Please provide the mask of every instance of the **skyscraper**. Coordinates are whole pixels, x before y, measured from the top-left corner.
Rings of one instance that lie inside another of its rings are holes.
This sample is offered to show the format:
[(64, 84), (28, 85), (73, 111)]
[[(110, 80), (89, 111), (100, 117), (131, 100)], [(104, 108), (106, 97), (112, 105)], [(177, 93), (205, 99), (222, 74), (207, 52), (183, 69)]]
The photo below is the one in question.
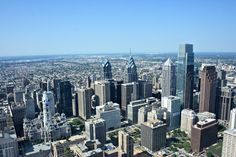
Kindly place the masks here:
[(61, 114), (62, 113), (66, 113), (64, 114), (68, 117), (72, 116), (72, 100), (71, 83), (68, 81), (64, 81), (60, 82), (59, 90), (60, 96), (59, 103), (57, 107), (58, 112)]
[(144, 99), (152, 96), (152, 83), (148, 81), (144, 80), (138, 80), (139, 86), (139, 99)]
[(228, 86), (224, 86), (226, 87), (221, 87), (221, 91), (220, 92), (218, 105), (219, 107), (218, 117), (219, 119), (229, 121), (230, 117), (230, 111), (233, 109), (234, 105), (234, 97), (236, 93), (236, 88), (234, 87)]
[(175, 66), (171, 60), (169, 57), (163, 65), (162, 68), (162, 97), (169, 96), (171, 95), (174, 96), (176, 95), (176, 70)]
[(193, 96), (194, 78), (194, 60), (193, 45), (191, 44), (182, 44), (181, 46), (180, 44), (179, 50), (177, 66), (177, 89), (176, 87), (177, 96), (180, 97), (181, 101), (183, 105), (183, 108), (187, 108), (192, 109), (193, 107)]
[(99, 105), (102, 105), (107, 102), (111, 100), (111, 83), (108, 81), (100, 80), (102, 81), (95, 81), (95, 96), (96, 94), (99, 98)]
[(126, 81), (127, 83), (139, 81), (138, 80), (137, 68), (133, 58), (132, 57), (131, 55), (128, 61), (127, 68)]
[(93, 92), (91, 88), (81, 88), (83, 89), (78, 89), (77, 93), (78, 95), (78, 102), (79, 116), (83, 119), (85, 120), (90, 118), (91, 114), (91, 98), (93, 94)]
[(112, 68), (110, 63), (108, 59), (107, 58), (103, 64), (102, 63), (103, 69), (103, 78), (104, 80), (108, 80), (112, 79)]
[(200, 101), (199, 112), (210, 112), (215, 113), (216, 111), (215, 101), (216, 97), (217, 78), (217, 74), (216, 71), (215, 66), (205, 65), (202, 70), (201, 73), (201, 80)]
[(137, 100), (139, 99), (139, 84), (136, 82), (133, 82), (131, 83), (122, 84), (121, 87), (121, 99), (122, 97), (121, 104), (121, 110), (123, 115), (126, 116), (127, 112), (127, 105), (128, 105), (130, 101)]
[(121, 154), (118, 156), (133, 157), (133, 140), (129, 134), (127, 132), (123, 131), (119, 131), (118, 134), (118, 142), (119, 152), (120, 150), (119, 154)]

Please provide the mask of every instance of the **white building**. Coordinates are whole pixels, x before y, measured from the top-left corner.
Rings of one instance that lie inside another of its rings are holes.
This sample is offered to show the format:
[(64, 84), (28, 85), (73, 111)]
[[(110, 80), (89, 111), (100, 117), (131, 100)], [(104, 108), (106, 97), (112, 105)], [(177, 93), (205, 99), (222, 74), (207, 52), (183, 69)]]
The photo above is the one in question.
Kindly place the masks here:
[(192, 124), (193, 126), (196, 122), (196, 113), (192, 110), (188, 109), (184, 109), (183, 111), (182, 109), (181, 116), (181, 125), (180, 127), (181, 131), (185, 131), (190, 137), (191, 134), (191, 130)]
[(236, 129), (231, 129), (224, 131), (223, 143), (222, 150), (222, 157), (234, 157), (236, 156), (235, 152), (236, 144)]
[(97, 118), (101, 118), (105, 120), (106, 122), (106, 130), (108, 130), (114, 128), (119, 128), (121, 125), (121, 114), (119, 106), (119, 104), (111, 102), (109, 102), (105, 103), (105, 104), (101, 106), (97, 106), (96, 109), (96, 116)]
[(139, 100), (131, 101), (127, 107), (128, 109), (128, 113), (127, 117), (130, 124), (137, 124), (138, 122), (138, 111), (140, 108), (145, 106), (148, 105), (148, 104), (145, 99), (143, 99)]
[(231, 110), (230, 116), (229, 129), (236, 129), (236, 108), (235, 108)]
[(180, 120), (180, 115), (181, 105), (180, 98), (175, 96), (169, 96), (167, 97), (162, 97), (162, 107), (168, 108), (167, 109), (167, 110), (169, 113), (170, 118), (169, 117), (169, 121), (170, 119), (168, 128), (170, 130), (175, 130), (173, 129), (179, 128)]

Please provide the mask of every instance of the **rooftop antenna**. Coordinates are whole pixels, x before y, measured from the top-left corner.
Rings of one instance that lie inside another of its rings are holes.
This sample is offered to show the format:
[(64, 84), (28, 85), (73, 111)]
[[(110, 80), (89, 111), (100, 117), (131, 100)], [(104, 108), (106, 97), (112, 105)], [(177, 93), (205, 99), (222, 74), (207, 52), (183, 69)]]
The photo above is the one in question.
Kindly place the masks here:
[(130, 57), (131, 55), (131, 47), (130, 49)]

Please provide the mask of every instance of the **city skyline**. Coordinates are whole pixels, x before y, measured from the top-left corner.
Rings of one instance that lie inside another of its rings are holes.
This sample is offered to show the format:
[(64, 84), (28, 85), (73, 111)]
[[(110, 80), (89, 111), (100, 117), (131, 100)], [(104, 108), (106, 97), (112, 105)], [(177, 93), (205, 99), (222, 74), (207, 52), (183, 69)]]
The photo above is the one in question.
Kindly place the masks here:
[(236, 34), (234, 30), (236, 23), (233, 19), (236, 12), (234, 8), (236, 2), (232, 1), (223, 2), (219, 0), (215, 1), (201, 1), (195, 2), (183, 1), (179, 2), (161, 1), (138, 2), (132, 0), (127, 2), (119, 1), (110, 2), (106, 0), (102, 0), (100, 3), (84, 1), (59, 2), (57, 1), (44, 2), (28, 1), (22, 3), (18, 1), (4, 2), (0, 2), (0, 17), (2, 20), (0, 27), (0, 56), (49, 55), (59, 54), (104, 53), (108, 54), (126, 52), (131, 48), (133, 53), (155, 53), (178, 52), (178, 44), (186, 43), (195, 44), (195, 52), (236, 52), (235, 38), (233, 38)]

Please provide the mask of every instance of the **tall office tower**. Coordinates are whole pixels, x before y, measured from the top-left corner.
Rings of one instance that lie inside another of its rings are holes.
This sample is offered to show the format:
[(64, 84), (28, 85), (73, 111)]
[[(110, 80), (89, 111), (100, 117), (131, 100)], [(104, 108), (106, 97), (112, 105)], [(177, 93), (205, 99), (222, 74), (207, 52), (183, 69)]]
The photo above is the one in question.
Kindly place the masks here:
[(152, 83), (148, 81), (144, 80), (140, 80), (138, 81), (139, 85), (139, 99), (144, 99), (152, 96)]
[(226, 71), (219, 69), (217, 69), (217, 78), (218, 82), (217, 80), (218, 84), (218, 88), (219, 86), (220, 88), (226, 86), (227, 82), (226, 77)]
[(96, 139), (100, 141), (102, 145), (103, 144), (107, 143), (106, 142), (106, 125), (105, 120), (96, 118), (92, 118), (94, 119), (88, 119), (85, 123), (85, 131), (88, 139), (92, 140), (96, 140)]
[(163, 65), (162, 68), (162, 97), (170, 96), (171, 95), (175, 96), (176, 94), (176, 70), (175, 66), (171, 60), (169, 57)]
[(194, 78), (194, 60), (193, 45), (189, 44), (182, 44), (184, 45), (180, 45), (178, 57), (177, 68), (177, 82), (176, 93), (179, 98), (180, 96), (181, 102), (183, 104), (183, 108), (187, 108), (192, 109), (193, 101), (193, 96)]
[(236, 129), (230, 130), (231, 129), (224, 131), (223, 141), (222, 152), (222, 157), (235, 157), (236, 140)]
[(126, 83), (121, 85), (121, 109), (122, 115), (126, 117), (127, 115), (127, 105), (128, 105), (130, 101), (138, 100), (139, 98), (139, 84), (137, 82), (134, 82), (130, 83)]
[(124, 131), (119, 131), (118, 134), (118, 144), (119, 152), (119, 156), (124, 157), (133, 157), (133, 140), (130, 135), (130, 134)]
[(196, 122), (196, 114), (193, 110), (187, 109), (185, 109), (181, 111), (181, 125), (180, 127), (181, 131), (185, 131), (190, 137), (191, 134), (191, 130), (192, 124), (193, 126)]
[(180, 98), (178, 97), (173, 96), (170, 96), (166, 97), (162, 97), (162, 107), (168, 108), (167, 109), (167, 110), (169, 113), (169, 123), (168, 130), (173, 130), (180, 127), (180, 117), (181, 105)]
[(28, 96), (27, 97), (25, 101), (25, 118), (30, 119), (34, 119), (35, 117), (35, 106), (33, 98), (32, 98)]
[(64, 81), (60, 82), (59, 90), (60, 96), (59, 103), (57, 107), (57, 109), (60, 114), (65, 113), (66, 116), (69, 117), (73, 115), (72, 112), (72, 100), (71, 83), (68, 81)]
[(236, 129), (236, 108), (235, 108), (231, 110), (230, 115), (229, 128), (230, 129)]
[(105, 103), (105, 104), (101, 106), (97, 106), (96, 109), (96, 116), (97, 118), (101, 118), (105, 120), (106, 122), (106, 129), (107, 131), (111, 129), (119, 128), (121, 125), (120, 111), (119, 104), (111, 102), (109, 102)]
[(88, 76), (86, 82), (86, 86), (87, 88), (91, 88), (91, 80), (90, 76)]
[(153, 120), (155, 121), (148, 121), (141, 124), (141, 145), (143, 146), (152, 152), (158, 151), (159, 150), (164, 147), (165, 147), (166, 143), (166, 138), (167, 126), (163, 121), (157, 120)]
[(114, 86), (115, 88), (113, 92), (115, 92), (115, 96), (113, 102), (115, 102), (119, 104), (120, 104), (120, 109), (121, 107), (121, 85), (123, 84), (123, 80), (118, 80), (114, 81)]
[(201, 73), (201, 84), (200, 97), (200, 101), (199, 112), (209, 112), (216, 113), (216, 108), (215, 103), (216, 95), (217, 79), (217, 75), (216, 71), (215, 66), (205, 65), (202, 70)]
[(217, 137), (218, 123), (216, 119), (207, 119), (203, 121), (199, 121), (196, 125), (192, 126), (191, 135), (191, 147), (193, 152), (197, 152), (198, 153), (202, 151), (203, 149), (208, 147), (217, 142)]
[(6, 132), (0, 130), (0, 156), (3, 157), (17, 157), (19, 156), (18, 147), (17, 138), (15, 138)]
[(103, 70), (103, 78), (104, 80), (108, 80), (112, 79), (112, 68), (110, 63), (109, 60), (106, 59), (104, 63), (102, 64)]
[(21, 89), (16, 89), (15, 87), (14, 92), (14, 100), (16, 104), (23, 103), (23, 96), (25, 92), (25, 90)]
[(229, 121), (230, 117), (230, 112), (233, 108), (235, 104), (234, 103), (234, 97), (236, 93), (236, 88), (234, 87), (228, 86), (224, 86), (226, 87), (222, 87), (221, 90), (220, 94), (219, 103), (218, 101), (219, 107), (218, 118), (222, 120)]
[(78, 105), (79, 115), (82, 119), (86, 120), (90, 118), (91, 114), (91, 98), (93, 94), (93, 90), (90, 88), (81, 88), (83, 89), (78, 89), (77, 93), (78, 95)]
[(107, 102), (111, 100), (111, 95), (110, 86), (110, 82), (108, 81), (95, 81), (95, 96), (96, 94), (99, 98), (99, 105), (102, 105)]
[(55, 95), (55, 102), (59, 102), (59, 97), (60, 95), (59, 90), (61, 79), (54, 78), (53, 81), (53, 91)]
[(128, 83), (133, 82), (137, 82), (138, 80), (137, 68), (133, 58), (132, 59), (131, 55), (128, 61), (127, 67), (126, 82)]
[(129, 123), (132, 124), (137, 124), (138, 122), (138, 111), (140, 108), (145, 106), (148, 105), (148, 104), (145, 99), (141, 99), (141, 100), (130, 101), (130, 102), (127, 107), (127, 118)]

